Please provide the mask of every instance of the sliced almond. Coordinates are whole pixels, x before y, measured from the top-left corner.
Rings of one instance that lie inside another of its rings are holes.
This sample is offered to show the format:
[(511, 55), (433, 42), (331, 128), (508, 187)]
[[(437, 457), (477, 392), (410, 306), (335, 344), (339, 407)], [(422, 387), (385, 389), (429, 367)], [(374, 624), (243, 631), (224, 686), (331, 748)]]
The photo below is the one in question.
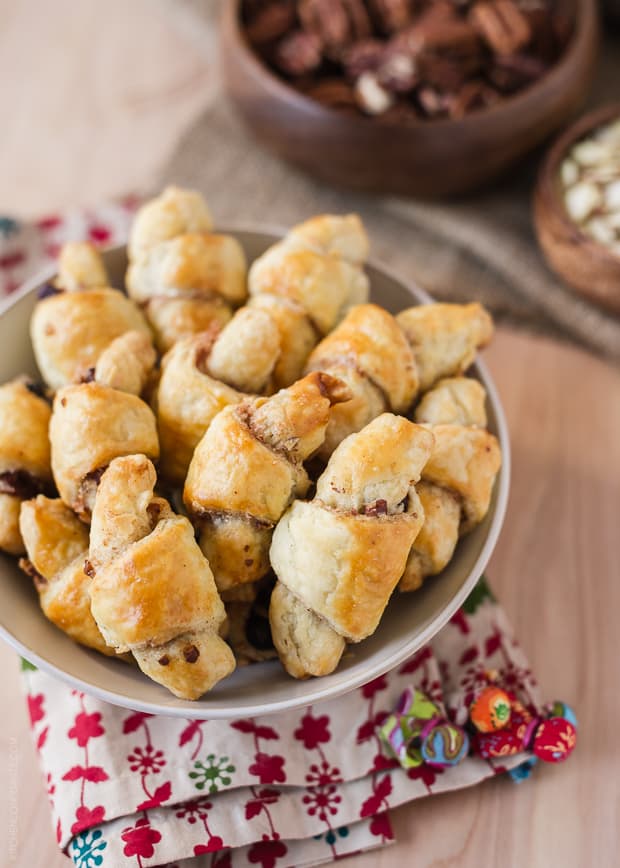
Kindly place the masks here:
[(611, 211), (620, 211), (620, 177), (605, 187), (604, 193), (605, 207)]
[(571, 218), (576, 222), (580, 223), (586, 220), (593, 211), (601, 205), (603, 200), (601, 192), (598, 187), (593, 184), (585, 182), (580, 182), (566, 191), (564, 198), (566, 210)]
[(579, 179), (579, 168), (576, 162), (570, 158), (566, 158), (561, 164), (560, 173), (561, 180), (564, 186), (565, 187), (569, 187), (575, 184)]
[(616, 240), (616, 233), (614, 229), (604, 217), (595, 217), (588, 220), (584, 227), (584, 231), (597, 242), (606, 246), (613, 245)]

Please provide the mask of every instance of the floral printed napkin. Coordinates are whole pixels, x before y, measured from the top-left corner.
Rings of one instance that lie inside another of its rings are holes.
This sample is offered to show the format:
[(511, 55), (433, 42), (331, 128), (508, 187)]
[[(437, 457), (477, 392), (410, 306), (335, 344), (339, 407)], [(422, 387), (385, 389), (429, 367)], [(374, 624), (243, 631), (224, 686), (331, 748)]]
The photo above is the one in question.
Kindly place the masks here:
[[(514, 692), (533, 712), (541, 709), (535, 682), (503, 612), (482, 580), (466, 603), (434, 641), (399, 668), (336, 700), (277, 716), (226, 721), (194, 721), (152, 716), (115, 707), (68, 688), (24, 661), (24, 681), (33, 733), (46, 781), (57, 841), (79, 868), (172, 865), (184, 868), (258, 866), (265, 868), (314, 865), (390, 843), (393, 839), (388, 809), (431, 794), (471, 786), (491, 776), (522, 766), (523, 756), (494, 762), (471, 757), (452, 769), (440, 770), (425, 765), (406, 771), (386, 756), (376, 730), (394, 707), (403, 689), (413, 685), (433, 699), (454, 719), (459, 720), (491, 668), (499, 673), (499, 682)], [(53, 262), (64, 240), (86, 238), (105, 246), (124, 242), (138, 200), (129, 197), (93, 211), (77, 210), (26, 224), (0, 217), (0, 295), (8, 295), (41, 267)]]
[(472, 757), (445, 771), (425, 765), (406, 771), (386, 756), (376, 730), (394, 707), (403, 689), (412, 684), (441, 706), (452, 719), (459, 719), (491, 669), (499, 672), (499, 683), (513, 691), (531, 711), (541, 711), (536, 683), (503, 612), (483, 579), (465, 604), (433, 642), (401, 666), (346, 696), (297, 711), (266, 717), (225, 721), (194, 721), (153, 716), (116, 707), (65, 687), (26, 663), (24, 675), (34, 736), (47, 782), (57, 840), (79, 868), (162, 865), (169, 864), (218, 868), (259, 865), (263, 868), (316, 864), (393, 841), (388, 809), (431, 794), (470, 786), (522, 764), (524, 756), (488, 761)]

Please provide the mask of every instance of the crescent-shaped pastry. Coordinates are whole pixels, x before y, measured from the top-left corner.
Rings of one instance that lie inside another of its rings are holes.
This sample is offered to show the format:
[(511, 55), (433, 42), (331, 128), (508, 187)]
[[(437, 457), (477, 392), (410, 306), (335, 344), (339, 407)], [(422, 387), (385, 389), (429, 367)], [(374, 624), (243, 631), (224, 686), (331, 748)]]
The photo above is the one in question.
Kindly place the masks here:
[(54, 478), (62, 500), (85, 521), (89, 521), (99, 479), (113, 458), (141, 452), (155, 460), (160, 455), (155, 418), (149, 406), (136, 396), (95, 382), (67, 386), (56, 392), (49, 431), (51, 446), (51, 462)]
[(143, 392), (157, 361), (157, 357), (149, 336), (142, 332), (136, 331), (129, 331), (114, 340), (103, 352), (97, 361), (93, 375), (95, 381), (106, 386), (138, 396)]
[[(243, 248), (233, 236), (204, 233), (186, 233), (151, 246), (130, 262), (126, 278), (128, 293), (133, 300), (142, 306), (155, 332), (156, 342), (161, 351), (166, 351), (172, 342), (213, 324), (223, 322), (222, 309), (230, 311), (245, 301), (247, 264)], [(187, 300), (192, 301), (191, 310), (200, 314), (196, 323), (191, 316), (178, 315), (177, 308), (180, 301), (182, 314), (187, 314)], [(172, 321), (179, 325), (189, 324), (190, 331), (173, 333)], [(171, 308), (173, 314), (165, 315), (167, 305)]]
[(161, 449), (161, 473), (169, 482), (182, 484), (186, 476), (194, 450), (214, 418), (224, 407), (241, 401), (245, 393), (262, 392), (268, 383), (278, 357), (280, 347), (278, 330), (272, 318), (260, 309), (241, 308), (216, 338), (213, 332), (206, 332), (178, 342), (164, 357), (156, 399), (157, 415)]
[(24, 377), (0, 386), (0, 549), (16, 556), (25, 552), (19, 528), (19, 514), (22, 501), (52, 488), (52, 479), (48, 430), (51, 414), (50, 405)]
[(404, 414), (411, 406), (418, 387), (417, 369), (411, 348), (396, 320), (390, 313), (374, 304), (354, 306), (337, 328), (321, 341), (311, 354), (306, 365), (306, 370), (323, 370), (344, 380), (352, 392), (352, 400), (335, 407), (331, 414), (325, 440), (319, 454), (326, 461), (339, 443), (350, 434), (360, 430), (372, 420), (386, 410)]
[(69, 292), (74, 292), (97, 287), (105, 287), (110, 285), (109, 278), (99, 250), (92, 243), (84, 241), (78, 242), (65, 242), (60, 251), (58, 261), (58, 275), (53, 285)]
[(474, 361), (477, 350), (490, 342), (493, 332), (493, 325), (491, 317), (480, 303), (460, 304), (437, 304), (418, 305), (401, 312), (396, 317), (413, 350), (419, 373), (420, 391), (425, 392), (440, 379), (463, 373)]
[(56, 390), (69, 383), (78, 381), (95, 366), (101, 354), (113, 340), (129, 331), (138, 331), (150, 338), (150, 331), (140, 310), (121, 292), (107, 287), (100, 287), (77, 292), (63, 292), (40, 300), (34, 310), (30, 325), (32, 343), (38, 367), (43, 377), (52, 389)]
[(207, 203), (199, 192), (188, 190), (174, 186), (168, 186), (160, 195), (141, 206), (134, 219), (129, 237), (128, 252), (130, 259), (135, 260), (143, 253), (160, 243), (184, 234), (210, 232), (213, 227), (213, 222)]
[(322, 444), (332, 405), (348, 398), (349, 393), (342, 382), (326, 374), (313, 373), (270, 398), (246, 399), (238, 405), (226, 407), (215, 417), (195, 450), (188, 472), (184, 490), (184, 501), (188, 511), (200, 528), (200, 544), (212, 567), (218, 588), (222, 590), (259, 579), (269, 571), (268, 551), (274, 526), (294, 497), (306, 492), (309, 482), (302, 463)]
[(196, 543), (192, 526), (185, 517), (174, 515), (166, 501), (153, 495), (157, 475), (152, 464), (143, 454), (115, 458), (104, 473), (98, 490), (92, 517), (89, 562), (93, 577), (90, 589), (92, 614), (106, 642), (118, 652), (131, 651), (142, 671), (149, 677), (168, 688), (176, 697), (192, 700), (197, 699), (236, 668), (233, 654), (218, 632), (225, 617), (224, 606), (218, 594), (209, 565)]
[(368, 281), (362, 267), (368, 253), (368, 237), (358, 215), (320, 215), (292, 228), (283, 240), (274, 245), (255, 261), (249, 272), (250, 306), (261, 308), (271, 315), (280, 332), (280, 355), (273, 372), (271, 386), (273, 391), (289, 386), (300, 377), (305, 361), (322, 334), (330, 331), (349, 306), (366, 300), (368, 295)]
[(427, 576), (435, 575), (445, 568), (453, 556), (459, 537), (471, 530), (484, 518), (488, 511), (494, 482), (501, 465), (501, 452), (497, 439), (480, 425), (486, 424), (485, 400), (486, 394), (483, 386), (475, 380), (466, 378), (455, 378), (441, 381), (426, 394), (416, 409), (415, 416), (417, 422), (424, 418), (435, 437), (433, 451), (425, 467), (417, 490), (425, 512), (424, 524), (412, 548), (399, 588), (403, 591), (412, 591), (420, 587)]
[(414, 420), (420, 424), (453, 424), (486, 428), (487, 424), (486, 407), (486, 392), (481, 383), (470, 377), (460, 376), (442, 379), (429, 391), (422, 398), (414, 411)]
[(24, 502), (21, 507), (20, 526), (28, 557), (19, 561), (24, 572), (32, 577), (38, 594), (42, 611), (48, 619), (75, 641), (108, 656), (115, 656), (115, 651), (106, 644), (91, 613), (89, 590), (91, 579), (83, 570), (88, 553), (89, 537), (87, 528), (62, 501), (40, 495), (34, 499)]
[(296, 500), (276, 525), (269, 557), (278, 580), (271, 599), (270, 618), (273, 640), (285, 668), (295, 677), (327, 674), (336, 668), (346, 641), (357, 642), (372, 634), (404, 569), (408, 554), (423, 522), (423, 512), (415, 487), (433, 446), (433, 434), (401, 417), (386, 413), (376, 418), (358, 433), (352, 434), (337, 447), (317, 485), (316, 496), (311, 502)]

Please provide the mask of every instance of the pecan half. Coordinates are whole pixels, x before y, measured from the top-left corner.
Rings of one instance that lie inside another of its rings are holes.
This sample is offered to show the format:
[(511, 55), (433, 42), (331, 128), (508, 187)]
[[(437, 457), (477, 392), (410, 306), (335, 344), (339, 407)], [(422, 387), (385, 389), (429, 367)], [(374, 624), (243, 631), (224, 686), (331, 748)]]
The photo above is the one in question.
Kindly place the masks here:
[(387, 34), (392, 33), (401, 29), (407, 25), (411, 20), (412, 6), (411, 0), (368, 0), (368, 4), (372, 16), (377, 25), (378, 29)]
[(298, 30), (285, 37), (277, 46), (275, 54), (275, 63), (286, 75), (297, 76), (304, 75), (314, 71), (319, 67), (322, 61), (322, 47), (320, 39), (316, 34)]
[(263, 6), (259, 6), (251, 17), (246, 27), (246, 35), (249, 41), (256, 45), (263, 45), (278, 39), (288, 33), (295, 25), (296, 16), (294, 3), (289, 0), (273, 0), (275, 1)]
[(315, 34), (320, 40), (325, 52), (329, 56), (339, 56), (343, 48), (355, 41), (368, 37), (371, 32), (370, 21), (362, 0), (299, 0), (298, 7), (298, 13), (303, 27), (307, 32)]
[(494, 0), (490, 2), (485, 1), (474, 4), (469, 14), (469, 20), (475, 29), (493, 52), (500, 55), (509, 54), (514, 54), (527, 45), (531, 38), (531, 30), (528, 20), (512, 0)]

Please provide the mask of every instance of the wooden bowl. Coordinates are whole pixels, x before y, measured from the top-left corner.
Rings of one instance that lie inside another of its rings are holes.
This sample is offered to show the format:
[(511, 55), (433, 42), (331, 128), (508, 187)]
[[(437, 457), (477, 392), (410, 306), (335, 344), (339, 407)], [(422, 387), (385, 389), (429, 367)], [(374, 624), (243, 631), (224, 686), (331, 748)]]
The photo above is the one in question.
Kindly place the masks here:
[(570, 218), (564, 206), (559, 177), (559, 167), (567, 153), (577, 141), (598, 127), (620, 116), (620, 102), (590, 112), (580, 119), (558, 138), (548, 153), (541, 167), (533, 201), (534, 222), (540, 247), (549, 265), (561, 278), (588, 298), (620, 314), (620, 257), (581, 231), (580, 227)]
[(224, 5), (221, 41), (221, 54), (225, 86), (243, 119), (259, 141), (283, 158), (330, 184), (375, 192), (428, 197), (440, 197), (475, 190), (497, 176), (550, 135), (576, 111), (587, 93), (596, 56), (598, 41), (597, 0), (570, 0), (576, 16), (573, 35), (560, 61), (537, 84), (491, 107), (458, 120), (439, 120), (401, 123), (351, 116), (326, 107), (293, 89), (264, 64), (247, 42), (240, 26), (240, 0), (229, 0)]

